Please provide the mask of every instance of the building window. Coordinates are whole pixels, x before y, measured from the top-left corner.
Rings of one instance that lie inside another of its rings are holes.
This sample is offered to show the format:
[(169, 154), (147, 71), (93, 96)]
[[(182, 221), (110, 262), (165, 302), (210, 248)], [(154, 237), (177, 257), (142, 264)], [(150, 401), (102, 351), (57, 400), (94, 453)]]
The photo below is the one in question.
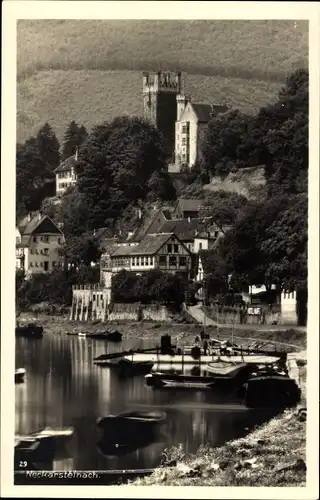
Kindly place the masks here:
[(52, 267), (53, 269), (56, 265), (56, 262), (54, 261), (52, 261)]
[(30, 264), (30, 267), (33, 267), (33, 262), (30, 262), (29, 266)]
[(46, 261), (44, 263), (44, 270), (47, 271), (48, 271), (49, 267), (49, 263), (50, 262)]
[(135, 266), (135, 257), (133, 257), (132, 260), (132, 266)]
[(172, 246), (173, 245), (169, 244), (167, 246), (167, 251), (168, 253), (172, 253)]
[(180, 256), (179, 262), (181, 267), (185, 267), (186, 265), (186, 257), (184, 256)]
[(149, 258), (147, 255), (145, 258), (145, 264), (148, 265), (149, 265)]
[(179, 246), (180, 245), (176, 244), (174, 246), (174, 253), (178, 253), (179, 251)]
[(151, 256), (149, 258), (150, 265), (154, 265), (154, 258), (155, 257)]
[(33, 237), (33, 242), (37, 242), (37, 237)]
[(159, 265), (161, 266), (165, 266), (166, 264), (166, 256), (162, 255), (160, 256), (159, 257)]
[(49, 243), (49, 236), (45, 236), (44, 238), (44, 242)]
[(34, 255), (32, 254), (34, 254), (33, 249), (30, 249), (30, 254)]
[(35, 267), (39, 267), (37, 260), (35, 263)]
[(202, 248), (202, 242), (199, 242), (199, 250), (203, 249)]
[(140, 257), (137, 257), (136, 260), (137, 262), (137, 266), (140, 266)]
[(61, 244), (61, 238), (58, 238), (58, 244)]
[(145, 259), (143, 255), (141, 258), (141, 266), (144, 266), (145, 264)]
[(44, 255), (48, 255), (49, 251), (49, 248), (44, 248)]
[(184, 124), (182, 127), (182, 134), (187, 134), (189, 130), (188, 124)]
[(169, 266), (176, 266), (177, 264), (177, 259), (175, 255), (170, 255), (169, 258)]

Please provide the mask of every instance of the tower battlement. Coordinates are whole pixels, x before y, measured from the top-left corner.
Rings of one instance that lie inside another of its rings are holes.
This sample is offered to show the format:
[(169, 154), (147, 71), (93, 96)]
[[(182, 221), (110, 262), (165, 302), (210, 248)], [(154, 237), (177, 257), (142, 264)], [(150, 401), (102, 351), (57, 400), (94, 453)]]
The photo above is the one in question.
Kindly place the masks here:
[(156, 92), (163, 91), (172, 92), (176, 94), (180, 94), (183, 93), (183, 76), (181, 72), (153, 71), (155, 72), (143, 72), (143, 93)]

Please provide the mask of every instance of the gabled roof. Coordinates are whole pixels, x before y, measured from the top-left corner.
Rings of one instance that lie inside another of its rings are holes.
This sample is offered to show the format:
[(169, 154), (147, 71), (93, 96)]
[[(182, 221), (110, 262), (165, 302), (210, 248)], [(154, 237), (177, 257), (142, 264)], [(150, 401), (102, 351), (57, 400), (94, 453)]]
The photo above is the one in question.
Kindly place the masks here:
[(204, 200), (202, 199), (186, 199), (180, 198), (177, 203), (175, 209), (176, 210), (178, 206), (180, 207), (181, 211), (189, 211), (194, 212), (199, 211), (199, 208), (204, 204)]
[(79, 160), (76, 160), (75, 155), (71, 156), (61, 163), (54, 171), (54, 173), (62, 172), (65, 171), (69, 171), (78, 164), (79, 164)]
[(31, 219), (29, 215), (25, 217), (19, 222), (18, 227), (21, 236), (26, 236), (26, 235), (30, 236), (34, 234), (51, 233), (58, 233), (63, 234), (54, 221), (45, 215), (41, 215), (38, 211), (38, 213), (34, 213), (31, 217)]
[(224, 113), (228, 110), (227, 106), (223, 105), (214, 105), (202, 103), (192, 103), (191, 101), (191, 105), (197, 117), (199, 122), (203, 123), (207, 123), (214, 117), (218, 114), (220, 113)]
[(176, 235), (172, 233), (148, 234), (138, 245), (132, 246), (124, 246), (118, 247), (111, 257), (121, 256), (138, 255), (154, 255), (171, 237)]
[[(224, 230), (219, 227), (211, 217), (203, 218), (180, 219), (175, 219), (168, 221), (163, 224), (159, 230), (159, 234), (161, 232), (165, 233), (170, 232), (174, 232), (177, 237), (182, 241), (188, 241), (192, 240), (196, 237), (201, 238), (208, 238), (208, 232), (210, 233), (213, 229), (224, 232), (222, 231)], [(213, 238), (209, 236), (209, 240)]]

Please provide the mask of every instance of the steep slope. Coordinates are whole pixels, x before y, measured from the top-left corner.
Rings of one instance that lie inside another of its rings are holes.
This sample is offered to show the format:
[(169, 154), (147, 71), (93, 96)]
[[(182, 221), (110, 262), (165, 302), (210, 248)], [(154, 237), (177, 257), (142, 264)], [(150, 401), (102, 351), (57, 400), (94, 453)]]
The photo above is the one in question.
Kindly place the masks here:
[(287, 74), (298, 67), (307, 66), (308, 54), (308, 27), (306, 22), (278, 21), (140, 21), (19, 20), (17, 35), (18, 80), (17, 97), (17, 132), (19, 141), (25, 140), (47, 121), (52, 124), (60, 140), (68, 123), (73, 119), (88, 127), (121, 114), (142, 114), (141, 71), (161, 68), (171, 70), (181, 69), (188, 74), (186, 90), (196, 100), (218, 102), (226, 100), (228, 105), (239, 108), (244, 111), (254, 111), (261, 106), (274, 99)]

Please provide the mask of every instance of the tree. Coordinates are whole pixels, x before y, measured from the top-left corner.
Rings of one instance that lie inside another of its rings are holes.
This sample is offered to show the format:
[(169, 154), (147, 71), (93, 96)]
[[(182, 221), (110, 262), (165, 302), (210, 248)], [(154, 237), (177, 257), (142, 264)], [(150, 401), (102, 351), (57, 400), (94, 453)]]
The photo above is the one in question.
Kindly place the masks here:
[(136, 199), (145, 200), (148, 194), (148, 182), (153, 172), (163, 173), (166, 163), (166, 155), (162, 136), (154, 126), (139, 118), (119, 117), (111, 122), (94, 127), (86, 143), (81, 149), (80, 162), (78, 169), (78, 190), (88, 208), (87, 215), (87, 226), (92, 229), (104, 226), (106, 219), (117, 219), (123, 210), (132, 203), (136, 203)]
[(270, 281), (277, 284), (283, 289), (294, 289), (298, 286), (303, 288), (307, 288), (307, 253), (308, 231), (308, 204), (306, 195), (301, 195), (291, 198), (289, 207), (283, 211), (279, 211), (273, 223), (266, 229), (265, 238), (262, 243), (261, 248), (265, 255), (268, 255), (269, 264), (266, 273)]
[(211, 176), (218, 175), (227, 175), (231, 170), (246, 166), (244, 162), (245, 158), (241, 154), (241, 145), (246, 140), (248, 125), (252, 119), (249, 115), (244, 114), (237, 110), (234, 110), (216, 117), (208, 124), (208, 128), (203, 149), (203, 164), (205, 169)]
[(202, 217), (212, 217), (220, 226), (229, 226), (233, 225), (241, 212), (249, 203), (245, 197), (235, 192), (228, 192), (220, 190), (218, 191), (210, 192), (200, 209), (199, 216)]
[(159, 200), (163, 201), (176, 200), (176, 191), (171, 178), (167, 172), (161, 171), (154, 171), (151, 175), (147, 183), (148, 191), (147, 198), (152, 201)]
[(99, 249), (98, 243), (92, 234), (87, 233), (80, 236), (69, 237), (66, 241), (64, 249), (64, 254), (67, 262), (77, 267), (81, 265), (89, 266), (91, 262), (98, 262), (101, 256), (101, 252)]
[(54, 177), (53, 170), (59, 166), (60, 162), (60, 155), (59, 150), (60, 146), (57, 138), (51, 126), (47, 123), (39, 129), (39, 130), (36, 138), (40, 156), (44, 167), (44, 173), (50, 177)]
[(73, 119), (69, 124), (65, 132), (62, 147), (62, 153), (61, 151), (62, 160), (64, 160), (71, 156), (75, 154), (77, 148), (84, 144), (88, 137), (88, 133), (86, 129), (83, 125), (79, 127), (77, 123)]

